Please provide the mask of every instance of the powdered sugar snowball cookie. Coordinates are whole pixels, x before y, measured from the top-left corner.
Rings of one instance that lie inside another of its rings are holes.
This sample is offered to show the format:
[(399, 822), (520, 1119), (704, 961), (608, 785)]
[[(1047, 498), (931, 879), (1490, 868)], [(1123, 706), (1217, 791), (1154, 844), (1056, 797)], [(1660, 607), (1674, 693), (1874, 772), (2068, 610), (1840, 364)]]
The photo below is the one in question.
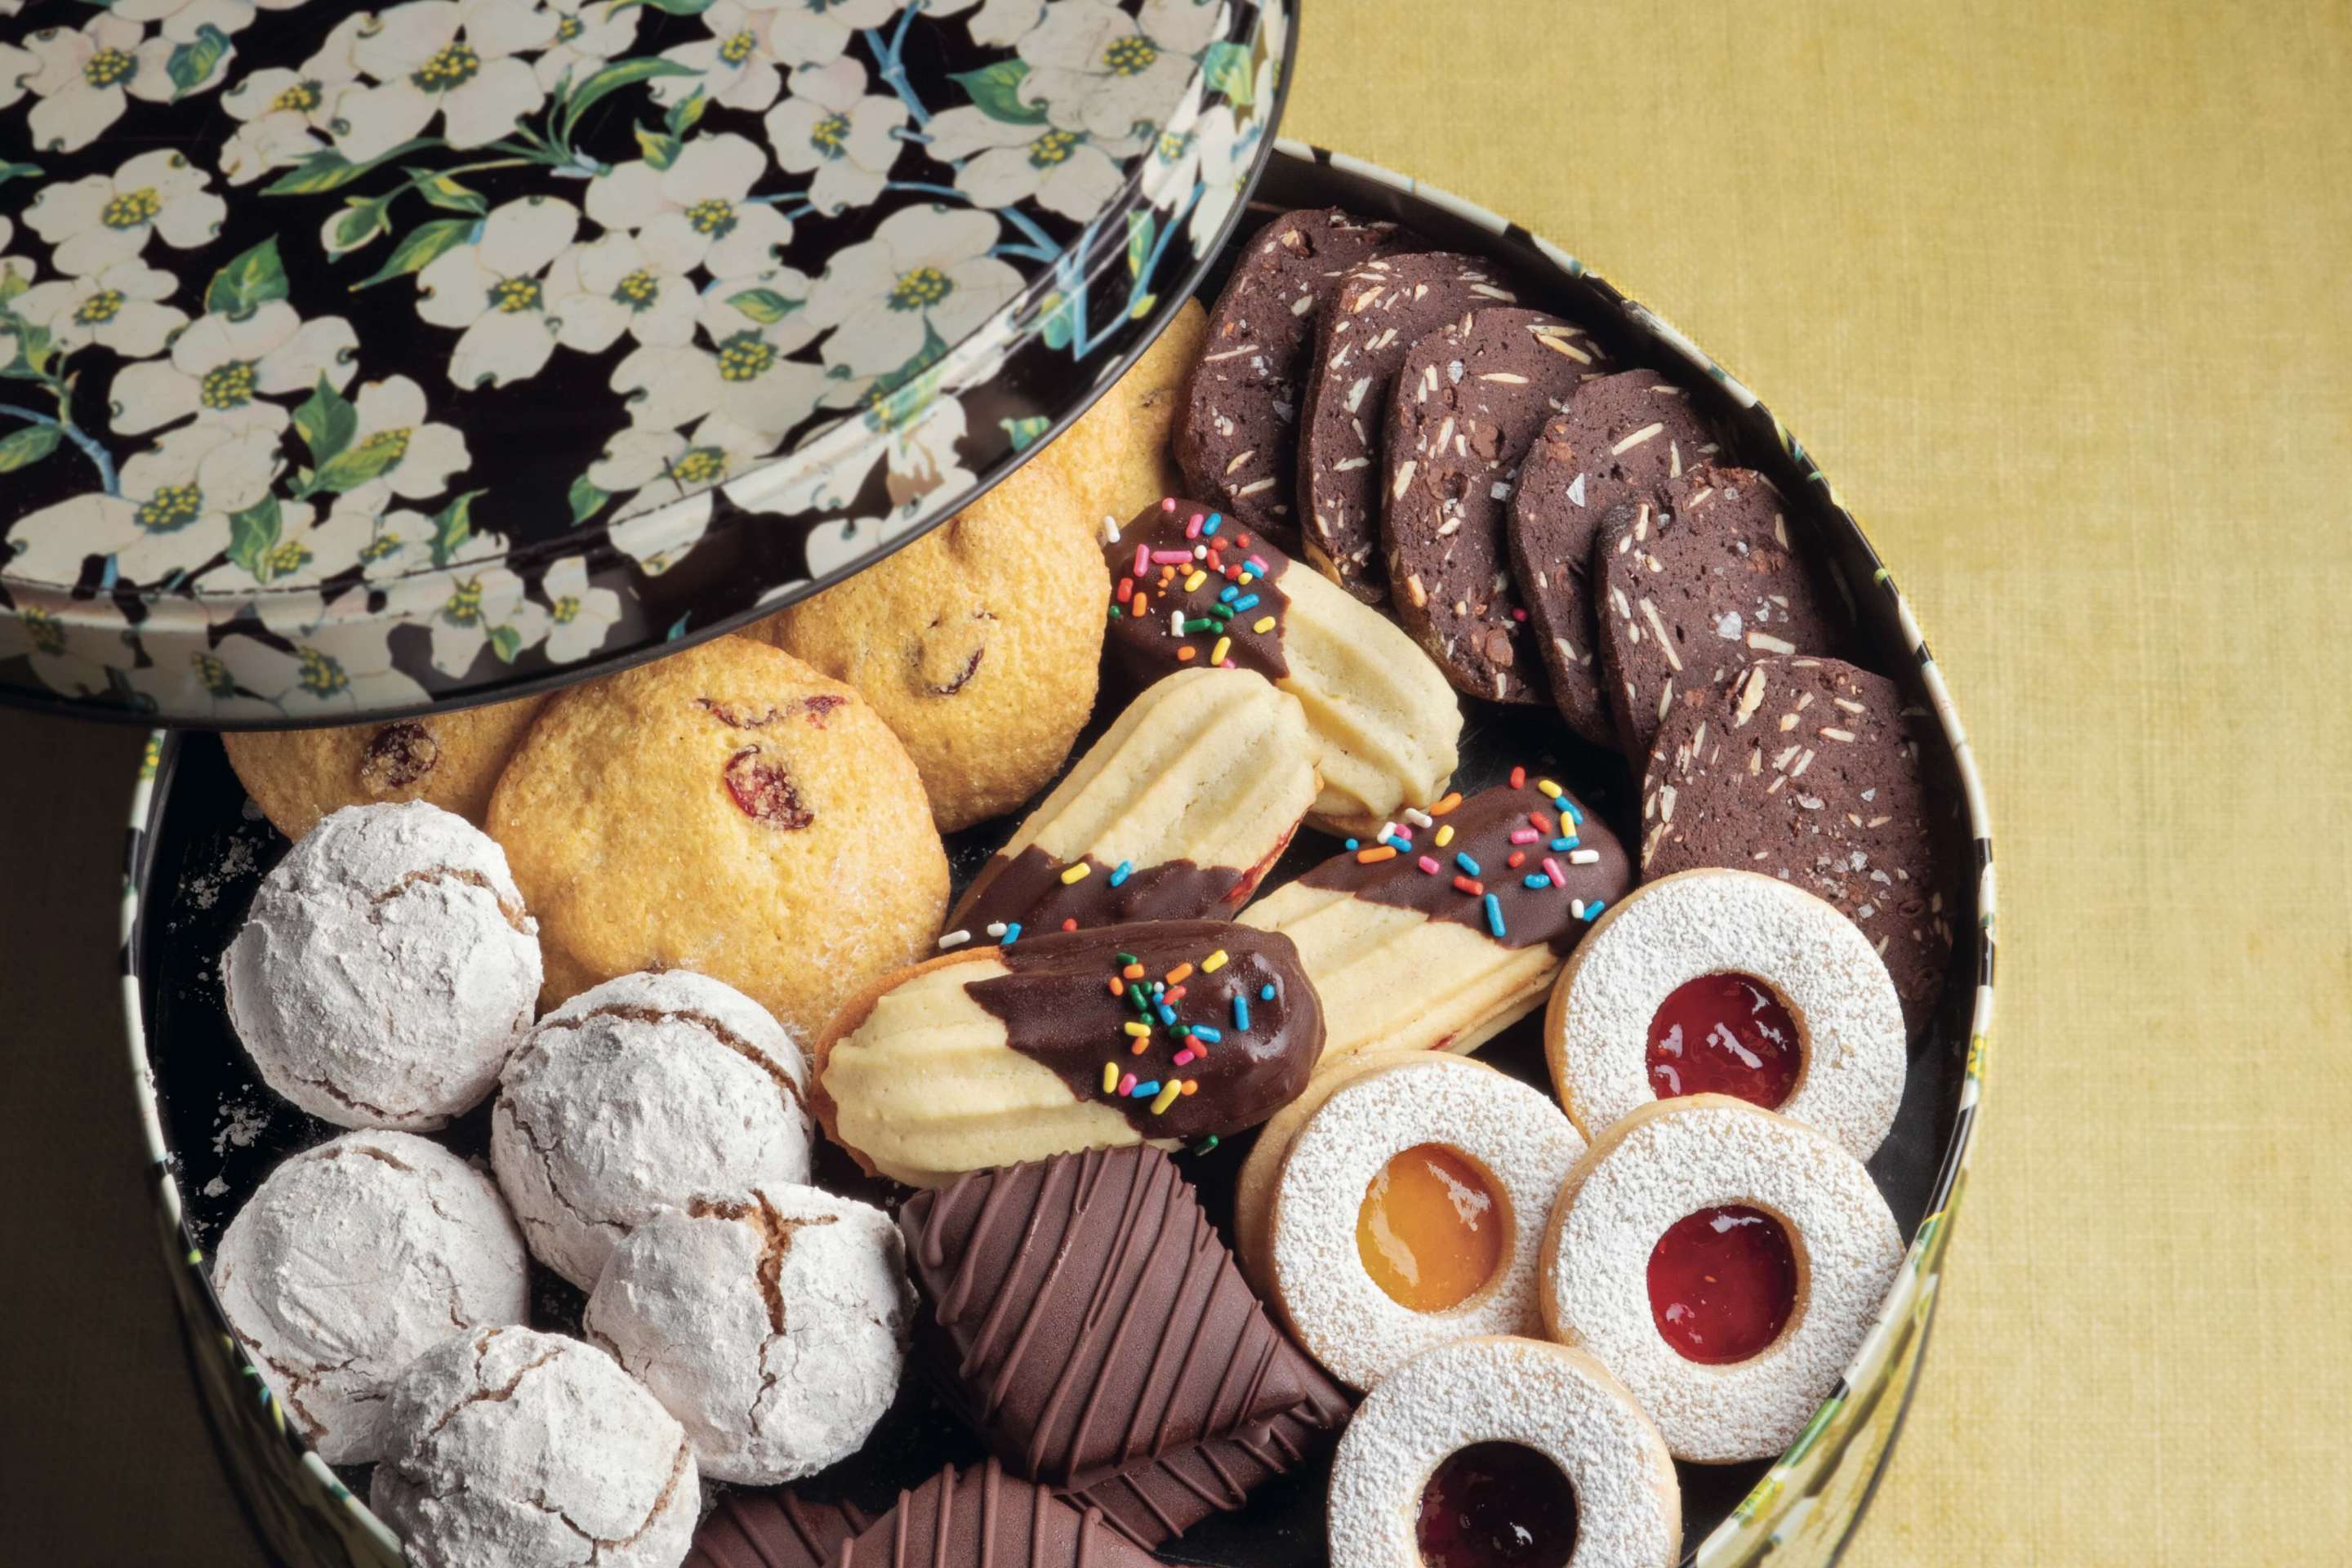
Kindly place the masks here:
[(1906, 1075), (1906, 1035), (1899, 999), (1884, 963), (1858, 928), (1831, 904), (1778, 879), (1745, 871), (1701, 868), (1643, 885), (1608, 910), (1567, 962), (1546, 1014), (1546, 1048), (1553, 1081), (1566, 1111), (1589, 1138), (1654, 1100), (1712, 1090), (1730, 1094), (1827, 1132), (1858, 1158), (1867, 1159), (1885, 1138), (1899, 1107)]
[(457, 1330), (520, 1322), (527, 1312), (527, 1258), (521, 1237), (488, 1175), (428, 1140), (396, 1131), (361, 1131), (294, 1155), (272, 1171), (232, 1219), (213, 1256), (212, 1282), (231, 1328), (308, 1442), (331, 1465), (371, 1462), (383, 1451), (380, 1423), (390, 1381), (416, 1355)]
[(1558, 1188), (1584, 1151), (1584, 1140), (1545, 1094), (1483, 1064), (1446, 1053), (1384, 1054), (1326, 1075), (1262, 1132), (1236, 1194), (1244, 1263), (1295, 1338), (1338, 1380), (1369, 1390), (1405, 1360), (1433, 1346), (1472, 1335), (1538, 1331), (1536, 1274), (1543, 1229)]
[(592, 1288), (616, 1244), (663, 1205), (682, 1205), (697, 1194), (809, 1179), (813, 1137), (803, 1052), (792, 1035), (761, 1006), (726, 984), (687, 970), (627, 974), (583, 993), (548, 1016), (524, 1037), (508, 1062), (492, 1115), (491, 1154), (494, 1169), (535, 1256), (583, 1289)]
[(881, 1210), (806, 1186), (774, 1182), (730, 1196), (705, 1196), (654, 1215), (618, 1247), (594, 1289), (583, 1319), (583, 1333), (636, 1377), (684, 1424), (703, 1473), (730, 1482), (765, 1485), (803, 1478), (857, 1451), (896, 1395), (913, 1304), (898, 1230)]
[(1411, 1568), (1463, 1559), (1431, 1530), (1451, 1530), (1460, 1512), (1448, 1500), (1485, 1495), (1507, 1505), (1528, 1563), (1562, 1563), (1573, 1568), (1664, 1568), (1677, 1560), (1682, 1532), (1678, 1479), (1660, 1433), (1624, 1387), (1591, 1356), (1567, 1347), (1519, 1337), (1477, 1337), (1428, 1351), (1402, 1365), (1360, 1407), (1338, 1446), (1328, 1494), (1328, 1551), (1332, 1568)]
[(234, 1028), (268, 1086), (307, 1111), (340, 1126), (434, 1131), (488, 1096), (518, 1032), (530, 1023), (542, 975), (538, 933), (499, 843), (447, 810), (418, 802), (348, 807), (329, 815), (269, 872), (222, 961), (226, 1001)]
[(1864, 1165), (1828, 1135), (1741, 1100), (1711, 1093), (1654, 1103), (1626, 1116), (1594, 1143), (1563, 1188), (1544, 1241), (1540, 1294), (1546, 1328), (1553, 1338), (1589, 1351), (1633, 1392), (1678, 1459), (1730, 1464), (1776, 1455), (1795, 1439), (1863, 1343), (1900, 1268), (1904, 1240)]
[(598, 1568), (676, 1568), (689, 1549), (701, 1500), (696, 1459), (680, 1424), (604, 1352), (565, 1336), (515, 1327), (480, 1330), (446, 1338), (411, 1363), (393, 1384), (384, 1419), (385, 1451), (373, 1476), (369, 1506), (402, 1537), (407, 1568), (545, 1568), (593, 1563)]

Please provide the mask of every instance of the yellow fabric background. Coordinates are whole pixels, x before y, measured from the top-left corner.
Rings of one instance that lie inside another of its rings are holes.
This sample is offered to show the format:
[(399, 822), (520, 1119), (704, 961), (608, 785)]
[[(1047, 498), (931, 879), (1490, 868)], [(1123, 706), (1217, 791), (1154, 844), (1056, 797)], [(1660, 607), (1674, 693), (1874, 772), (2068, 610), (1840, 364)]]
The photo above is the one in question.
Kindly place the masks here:
[(1912, 598), (1969, 727), (1995, 814), (2003, 949), (1985, 1128), (1910, 1426), (1847, 1561), (1857, 1564), (2344, 1563), (2352, 1543), (2352, 6), (2176, 0), (1982, 0), (1767, 5), (1306, 0), (1301, 63), (1285, 131), (1446, 186), (1541, 231), (1684, 329), (1761, 395), (1816, 455)]

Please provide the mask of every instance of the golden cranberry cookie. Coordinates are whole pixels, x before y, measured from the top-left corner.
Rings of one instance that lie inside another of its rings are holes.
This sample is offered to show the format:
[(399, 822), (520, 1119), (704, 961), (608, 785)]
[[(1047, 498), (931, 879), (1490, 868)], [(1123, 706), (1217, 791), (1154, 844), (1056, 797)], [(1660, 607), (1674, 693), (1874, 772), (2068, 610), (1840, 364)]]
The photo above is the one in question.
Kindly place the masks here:
[(916, 767), (873, 707), (856, 691), (777, 648), (746, 637), (726, 637), (558, 695), (498, 784), (488, 822), (541, 921), (547, 1006), (619, 974), (662, 967), (691, 968), (736, 986), (803, 1037), (814, 1037), (839, 1005), (877, 977), (925, 955), (946, 903), (948, 867)]
[(1106, 517), (1120, 521), (1182, 488), (1171, 458), (1171, 438), (1184, 381), (1205, 337), (1205, 315), (1197, 301), (1188, 300), (1144, 353), (1066, 430), (1055, 439), (1040, 458), (1067, 479), (1077, 498), (1089, 533)]
[(1010, 811), (1051, 781), (1091, 711), (1096, 694), (1108, 570), (1076, 520), (1079, 504), (1059, 472), (1033, 460), (947, 522), (848, 580), (758, 624), (754, 634), (856, 689), (898, 737), (919, 772), (940, 829), (949, 831)]
[(535, 697), (387, 722), (305, 730), (225, 734), (223, 742), (238, 780), (268, 817), (287, 837), (299, 839), (328, 814), (347, 806), (422, 800), (484, 826), (494, 784), (548, 698)]

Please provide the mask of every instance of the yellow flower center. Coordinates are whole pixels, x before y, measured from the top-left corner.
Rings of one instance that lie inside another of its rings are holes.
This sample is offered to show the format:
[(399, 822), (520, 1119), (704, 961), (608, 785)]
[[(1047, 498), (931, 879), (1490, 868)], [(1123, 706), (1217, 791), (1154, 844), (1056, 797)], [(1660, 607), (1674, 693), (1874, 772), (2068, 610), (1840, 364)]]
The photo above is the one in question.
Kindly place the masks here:
[(1105, 68), (1115, 75), (1137, 76), (1149, 68), (1157, 60), (1159, 49), (1150, 39), (1139, 35), (1132, 35), (1111, 41), (1105, 48), (1103, 58)]
[(530, 278), (508, 278), (492, 286), (488, 295), (491, 305), (503, 313), (519, 313), (537, 310), (541, 307), (542, 289), (540, 280)]
[(726, 199), (712, 197), (698, 201), (687, 209), (687, 215), (692, 226), (699, 233), (715, 237), (723, 236), (734, 227), (737, 222), (735, 205)]
[(716, 483), (726, 476), (727, 463), (724, 452), (716, 447), (693, 447), (684, 453), (669, 466), (668, 476), (682, 487), (698, 487)]
[(136, 521), (140, 526), (151, 532), (172, 532), (193, 522), (202, 510), (203, 498), (200, 487), (193, 483), (160, 487), (137, 509)]
[(273, 577), (295, 571), (312, 559), (311, 552), (299, 542), (288, 541), (276, 547), (264, 558), (268, 575)]
[(320, 83), (310, 80), (302, 80), (288, 86), (271, 101), (270, 110), (307, 114), (319, 107), (323, 100)]
[(101, 47), (91, 56), (83, 68), (83, 74), (88, 84), (101, 88), (117, 85), (134, 76), (139, 64), (131, 53), (112, 47)]
[(1172, 163), (1181, 159), (1189, 149), (1191, 139), (1190, 135), (1164, 132), (1159, 138), (1155, 153), (1162, 163)]
[(579, 37), (584, 31), (584, 24), (577, 15), (566, 14), (559, 18), (556, 38), (559, 43), (567, 43)]
[(226, 662), (209, 653), (198, 653), (191, 656), (190, 663), (199, 683), (210, 694), (216, 697), (225, 697), (233, 694), (235, 688), (234, 678)]
[(117, 229), (127, 229), (152, 221), (160, 213), (163, 203), (153, 187), (142, 187), (136, 190), (119, 194), (108, 203), (101, 215), (101, 222), (106, 226)]
[(566, 595), (555, 600), (551, 609), (551, 619), (556, 626), (568, 625), (577, 618), (581, 606), (581, 601), (573, 596)]
[(719, 55), (721, 60), (730, 65), (741, 65), (752, 56), (758, 40), (749, 28), (738, 31), (722, 41), (719, 47)]
[(297, 651), (300, 667), (299, 681), (305, 689), (318, 695), (331, 695), (348, 689), (350, 682), (337, 659), (312, 647), (303, 647)]
[(457, 585), (443, 606), (443, 617), (456, 625), (473, 625), (478, 621), (482, 605), (483, 591), (478, 579), (469, 579)]
[(480, 57), (471, 47), (461, 41), (453, 41), (433, 55), (412, 77), (412, 83), (428, 93), (443, 92), (455, 89), (478, 75), (481, 68)]
[(383, 430), (372, 435), (360, 444), (362, 450), (388, 452), (387, 465), (395, 465), (404, 458), (410, 444), (412, 434), (412, 427), (395, 427)]
[(776, 362), (778, 355), (775, 346), (755, 331), (746, 331), (732, 335), (719, 345), (719, 362), (721, 378), (731, 383), (755, 380)]
[(251, 362), (232, 361), (220, 365), (205, 374), (200, 385), (200, 403), (205, 408), (222, 410), (241, 406), (251, 401), (256, 386), (255, 367)]
[(840, 156), (850, 128), (847, 117), (835, 113), (816, 123), (812, 129), (809, 139), (812, 145), (828, 158)]
[(28, 606), (21, 611), (22, 622), (37, 651), (52, 656), (64, 652), (65, 639), (61, 626), (53, 615), (39, 608)]
[(360, 552), (360, 558), (363, 563), (372, 564), (397, 552), (402, 544), (402, 538), (396, 533), (387, 531), (370, 541)]
[(1068, 159), (1080, 139), (1076, 133), (1062, 130), (1051, 130), (1037, 138), (1031, 145), (1029, 160), (1034, 167), (1046, 168), (1060, 164)]
[(889, 308), (898, 310), (921, 310), (938, 304), (952, 291), (954, 284), (944, 273), (930, 266), (922, 266), (902, 274), (896, 284), (889, 298)]
[(650, 270), (640, 268), (624, 277), (614, 288), (613, 298), (635, 310), (649, 309), (656, 300), (659, 290), (659, 279)]
[(80, 325), (97, 325), (110, 321), (118, 315), (124, 302), (124, 297), (121, 291), (110, 289), (102, 289), (83, 300), (75, 310), (74, 321)]

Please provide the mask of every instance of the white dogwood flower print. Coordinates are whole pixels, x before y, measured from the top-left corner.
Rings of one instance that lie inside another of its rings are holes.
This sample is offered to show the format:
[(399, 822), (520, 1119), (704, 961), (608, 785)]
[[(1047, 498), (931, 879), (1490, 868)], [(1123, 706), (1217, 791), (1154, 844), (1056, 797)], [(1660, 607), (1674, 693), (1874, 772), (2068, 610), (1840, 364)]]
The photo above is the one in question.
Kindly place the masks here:
[(1046, 0), (979, 0), (975, 10), (975, 0), (930, 0), (926, 12), (934, 16), (950, 16), (971, 10), (965, 25), (973, 42), (986, 47), (1002, 47), (1013, 46), (1042, 19)]
[(832, 213), (872, 203), (882, 192), (904, 145), (898, 134), (908, 120), (907, 107), (895, 96), (868, 94), (866, 68), (856, 60), (845, 58), (793, 71), (788, 100), (768, 113), (763, 124), (778, 165), (790, 174), (815, 174), (807, 196), (821, 212)]
[(11, 574), (53, 583), (74, 583), (89, 556), (111, 557), (121, 579), (150, 584), (203, 565), (230, 544), (230, 516), (264, 500), (283, 464), (273, 432), (198, 424), (171, 432), (122, 465), (120, 495), (91, 492), (42, 510), (20, 521), (9, 536), (18, 552), (8, 563)]
[(222, 198), (206, 188), (209, 176), (176, 152), (158, 150), (133, 156), (112, 175), (92, 174), (69, 183), (44, 186), (23, 214), (24, 221), (52, 247), (51, 262), (59, 271), (86, 277), (142, 254), (151, 235), (159, 235), (169, 247), (184, 249), (205, 245), (216, 236), (227, 210)]
[(426, 611), (431, 627), (431, 662), (445, 677), (464, 677), (487, 648), (503, 662), (511, 663), (523, 648), (535, 645), (546, 636), (551, 619), (546, 609), (528, 600), (521, 578), (502, 565), (478, 565), (444, 577), (397, 584), (391, 592), (394, 603)]
[(932, 156), (959, 165), (955, 185), (979, 205), (994, 208), (1033, 202), (1078, 222), (1092, 216), (1117, 194), (1124, 180), (1121, 165), (1082, 132), (1046, 124), (1006, 121), (973, 106), (961, 106), (935, 114), (928, 128)]
[(264, 625), (295, 643), (289, 653), (253, 637), (233, 636), (222, 639), (210, 652), (234, 686), (257, 694), (265, 704), (289, 716), (319, 716), (377, 711), (425, 703), (432, 694), (394, 666), (388, 645), (352, 638), (338, 638), (332, 650), (306, 641), (305, 631), (324, 622), (330, 602), (315, 592), (265, 595)]
[(546, 284), (540, 276), (572, 242), (581, 217), (577, 208), (556, 198), (527, 197), (505, 204), (488, 214), (478, 238), (457, 246), (425, 267), (418, 279), (418, 313), (426, 322), (463, 331), (448, 365), (451, 382), (467, 388), (509, 384), (536, 375), (554, 352), (556, 327), (545, 308)]
[(614, 522), (662, 513), (660, 526), (643, 526), (614, 534), (614, 541), (647, 574), (657, 574), (685, 557), (707, 530), (714, 487), (753, 468), (768, 452), (768, 443), (726, 419), (715, 416), (704, 419), (689, 433), (636, 428), (617, 435), (586, 473), (589, 481), (622, 496)]
[(110, 600), (100, 598), (76, 604), (71, 619), (35, 605), (21, 605), (13, 616), (0, 616), (0, 659), (26, 656), (34, 675), (49, 689), (62, 696), (88, 698), (104, 695), (137, 662), (138, 639)]
[(393, 494), (390, 486), (380, 482), (338, 496), (311, 531), (310, 545), (321, 560), (339, 560), (346, 566), (357, 565), (365, 582), (387, 578), (416, 567), (427, 558), (434, 531), (432, 520), (417, 510), (388, 507)]
[(415, 0), (380, 13), (380, 27), (355, 47), (359, 67), (378, 84), (348, 99), (335, 145), (352, 163), (364, 162), (423, 133), (438, 115), (442, 138), (451, 148), (478, 148), (506, 135), (543, 103), (545, 93), (522, 52), (542, 49), (555, 38), (558, 19), (524, 0)]
[(807, 312), (813, 325), (837, 329), (824, 346), (826, 360), (856, 374), (878, 376), (902, 367), (922, 352), (929, 336), (952, 345), (988, 320), (1017, 294), (1022, 280), (1014, 268), (987, 254), (1001, 236), (997, 220), (987, 213), (933, 205), (901, 209), (881, 222), (874, 238), (836, 251), (811, 292)]
[(74, 350), (95, 343), (126, 359), (143, 359), (161, 353), (171, 334), (188, 323), (186, 312), (163, 303), (178, 288), (174, 276), (135, 258), (120, 262), (93, 276), (61, 279), (26, 288), (7, 308), (27, 322), (45, 328), (58, 349)]
[[(147, 102), (166, 102), (184, 91), (169, 72), (175, 46), (167, 38), (148, 37), (142, 24), (101, 10), (77, 28), (53, 27), (31, 34), (25, 45), (38, 65), (21, 84), (39, 99), (28, 115), (34, 147), (43, 152), (73, 153), (88, 146), (123, 116), (132, 97)], [(226, 71), (227, 57), (224, 55), (201, 87), (212, 85)]]
[(373, 21), (372, 14), (360, 13), (337, 25), (322, 46), (299, 69), (268, 67), (247, 73), (223, 95), (222, 104), (241, 126), (224, 144), (219, 162), (220, 172), (233, 184), (248, 184), (277, 167), (298, 162), (326, 147), (342, 116), (345, 99), (365, 89), (354, 50)]
[(643, 247), (667, 268), (684, 273), (700, 266), (717, 279), (740, 278), (772, 267), (776, 250), (791, 241), (793, 225), (771, 205), (750, 202), (751, 193), (768, 167), (768, 153), (744, 136), (726, 133), (689, 141), (667, 170), (642, 159), (620, 164), (591, 182), (586, 201), (587, 214), (607, 228), (635, 233)]
[(711, 36), (662, 51), (661, 58), (688, 69), (694, 74), (656, 78), (647, 85), (656, 100), (667, 105), (681, 101), (698, 90), (714, 105), (757, 113), (773, 105), (783, 87), (783, 66), (769, 41), (773, 12), (754, 9), (743, 0), (716, 0), (699, 17)]
[(140, 23), (159, 24), (163, 37), (176, 43), (197, 42), (205, 27), (210, 26), (229, 37), (243, 31), (255, 21), (257, 11), (291, 9), (305, 4), (307, 0), (107, 0), (113, 16)]
[(28, 89), (26, 80), (42, 68), (39, 58), (29, 51), (7, 41), (0, 41), (0, 110), (10, 108), (23, 98)]
[(623, 605), (618, 594), (610, 589), (592, 586), (583, 560), (569, 555), (550, 567), (541, 583), (541, 594), (549, 605), (550, 629), (543, 647), (547, 658), (558, 663), (574, 663), (596, 652), (623, 616)]
[(1031, 67), (1020, 90), (1023, 101), (1044, 107), (1052, 124), (1085, 132), (1123, 153), (1134, 152), (1176, 110), (1193, 78), (1197, 57), (1218, 34), (1224, 21), (1222, 6), (1191, 0), (1147, 0), (1133, 16), (1108, 0), (1049, 0), (1043, 23), (1019, 41), (1019, 55)]
[(554, 43), (532, 63), (534, 74), (541, 87), (551, 92), (568, 74), (575, 82), (583, 81), (609, 61), (626, 53), (635, 41), (640, 10), (615, 5), (612, 0), (545, 0), (546, 7), (555, 20)]
[(551, 264), (546, 279), (546, 310), (556, 324), (558, 340), (566, 347), (584, 353), (602, 353), (625, 333), (640, 344), (683, 345), (691, 340), (701, 297), (687, 270), (667, 267), (628, 233), (611, 233), (595, 242), (570, 247)]
[(130, 364), (117, 374), (110, 389), (113, 429), (137, 435), (194, 416), (200, 426), (276, 434), (288, 428), (289, 408), (268, 398), (310, 392), (322, 377), (339, 388), (353, 375), (358, 337), (347, 319), (332, 316), (305, 322), (292, 306), (281, 300), (263, 304), (243, 320), (210, 313), (195, 321), (173, 342), (168, 359)]
[[(345, 451), (375, 455), (367, 467), (377, 471), (377, 482), (403, 500), (418, 500), (436, 496), (449, 488), (452, 477), (469, 464), (467, 438), (455, 426), (427, 418), (428, 406), (423, 388), (410, 377), (397, 375), (361, 384), (353, 399), (357, 421)], [(390, 459), (379, 468), (375, 465), (387, 454)]]
[(769, 34), (777, 57), (789, 65), (819, 64), (844, 56), (857, 30), (877, 27), (892, 19), (903, 7), (905, 0), (744, 0), (750, 9), (770, 13)]

